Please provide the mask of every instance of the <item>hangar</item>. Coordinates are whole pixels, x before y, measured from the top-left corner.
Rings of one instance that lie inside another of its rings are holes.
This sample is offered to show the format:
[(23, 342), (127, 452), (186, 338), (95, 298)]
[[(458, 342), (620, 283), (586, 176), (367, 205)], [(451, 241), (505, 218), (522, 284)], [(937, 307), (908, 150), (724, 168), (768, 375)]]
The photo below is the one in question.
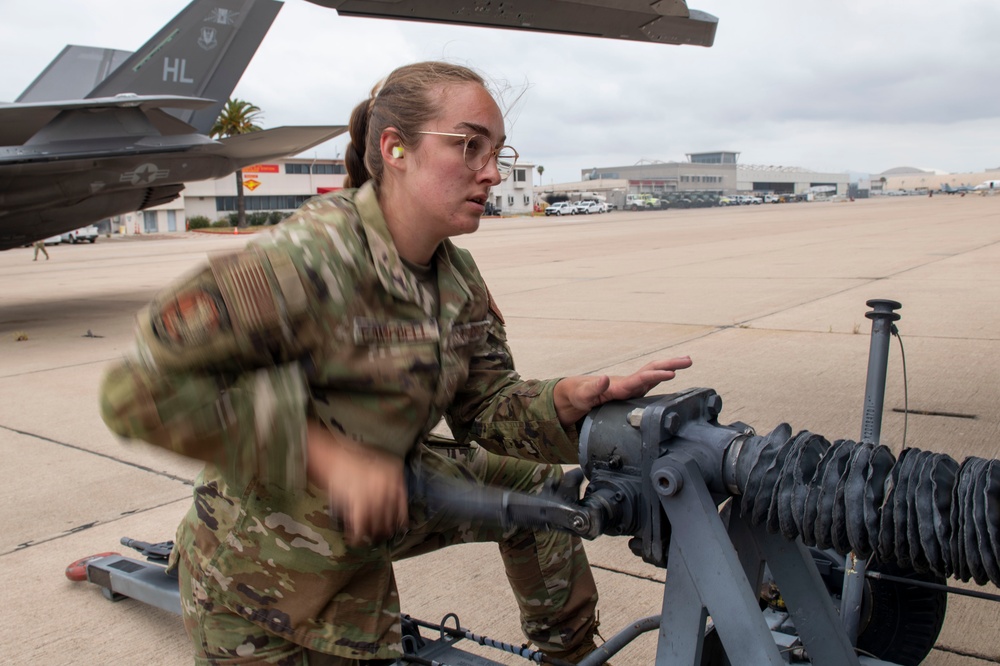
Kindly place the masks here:
[(848, 195), (850, 175), (846, 173), (822, 173), (799, 167), (746, 164), (738, 163), (740, 152), (730, 151), (687, 153), (685, 161), (641, 160), (634, 165), (603, 167), (581, 170), (581, 181), (558, 184), (535, 188), (540, 200), (556, 195), (564, 194), (572, 198), (575, 193), (592, 192), (605, 196), (609, 202), (621, 204), (627, 194), (648, 193), (658, 197), (671, 193), (710, 193), (722, 195), (743, 194), (804, 194), (821, 191), (829, 195)]

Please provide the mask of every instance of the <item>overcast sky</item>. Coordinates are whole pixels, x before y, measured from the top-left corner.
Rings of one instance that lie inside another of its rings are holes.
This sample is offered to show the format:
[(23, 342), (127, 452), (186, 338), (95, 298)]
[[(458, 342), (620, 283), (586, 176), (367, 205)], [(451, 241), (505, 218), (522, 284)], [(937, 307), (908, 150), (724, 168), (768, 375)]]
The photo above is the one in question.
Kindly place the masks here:
[[(506, 90), (505, 99), (518, 101), (508, 111), (508, 137), (526, 161), (545, 167), (545, 183), (579, 180), (582, 169), (634, 164), (641, 160), (684, 161), (686, 152), (737, 150), (742, 163), (799, 166), (819, 171), (876, 173), (901, 165), (961, 172), (1000, 167), (1000, 3), (995, 0), (910, 0), (906, 2), (775, 0), (689, 0), (689, 6), (719, 17), (714, 47), (675, 46), (478, 28), (343, 17), (305, 0), (287, 0), (233, 94), (263, 108), (265, 127), (300, 124), (346, 124), (351, 109), (381, 77), (400, 64), (427, 59), (444, 59), (472, 66)], [(187, 4), (184, 0), (0, 0), (0, 100), (13, 101), (67, 43), (135, 50)], [(328, 143), (309, 153), (328, 158), (342, 155), (346, 137)]]

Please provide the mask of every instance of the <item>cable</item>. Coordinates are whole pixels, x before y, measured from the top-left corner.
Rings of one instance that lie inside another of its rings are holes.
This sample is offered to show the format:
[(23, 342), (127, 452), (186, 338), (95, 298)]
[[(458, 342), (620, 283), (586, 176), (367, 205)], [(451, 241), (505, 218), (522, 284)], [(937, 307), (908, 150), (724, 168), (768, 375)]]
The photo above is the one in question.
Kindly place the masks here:
[(895, 324), (890, 324), (890, 333), (896, 337), (899, 343), (901, 353), (902, 363), (904, 398), (904, 428), (901, 448), (905, 449), (906, 447), (909, 409), (908, 404), (908, 381), (907, 377), (905, 353), (902, 339), (898, 329)]

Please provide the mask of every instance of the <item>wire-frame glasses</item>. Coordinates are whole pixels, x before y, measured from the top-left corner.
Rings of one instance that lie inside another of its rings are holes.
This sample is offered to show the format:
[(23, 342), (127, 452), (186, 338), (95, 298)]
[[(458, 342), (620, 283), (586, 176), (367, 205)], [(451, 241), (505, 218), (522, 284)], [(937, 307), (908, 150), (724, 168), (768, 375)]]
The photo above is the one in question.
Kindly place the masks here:
[(505, 145), (496, 147), (489, 137), (481, 134), (465, 134), (430, 131), (417, 131), (421, 134), (455, 137), (464, 139), (464, 160), (467, 167), (473, 171), (478, 171), (484, 168), (491, 158), (495, 158), (498, 172), (503, 181), (510, 175), (519, 156), (517, 152), (513, 147)]

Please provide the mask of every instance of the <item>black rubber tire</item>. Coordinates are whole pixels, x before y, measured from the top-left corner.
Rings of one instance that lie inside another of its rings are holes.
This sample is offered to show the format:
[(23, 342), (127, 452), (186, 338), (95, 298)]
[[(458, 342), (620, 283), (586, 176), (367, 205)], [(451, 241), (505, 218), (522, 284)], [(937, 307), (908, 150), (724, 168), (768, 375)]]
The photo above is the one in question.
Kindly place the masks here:
[[(918, 666), (932, 650), (943, 625), (947, 604), (947, 592), (909, 585), (892, 581), (867, 579), (862, 610), (862, 626), (858, 639), (858, 648), (883, 660), (906, 666)], [(919, 573), (903, 569), (895, 565), (874, 562), (869, 565), (870, 569), (884, 574), (943, 585), (946, 579), (927, 573)]]
[[(918, 666), (932, 650), (943, 625), (947, 604), (947, 592), (885, 580), (867, 578), (865, 584), (857, 645), (859, 649), (882, 660), (903, 666)], [(843, 558), (831, 552), (809, 548), (835, 605), (839, 608), (843, 581), (842, 569), (830, 571), (829, 564), (842, 568)], [(918, 573), (893, 564), (869, 561), (868, 570), (897, 577), (944, 585), (945, 578), (929, 573)]]

